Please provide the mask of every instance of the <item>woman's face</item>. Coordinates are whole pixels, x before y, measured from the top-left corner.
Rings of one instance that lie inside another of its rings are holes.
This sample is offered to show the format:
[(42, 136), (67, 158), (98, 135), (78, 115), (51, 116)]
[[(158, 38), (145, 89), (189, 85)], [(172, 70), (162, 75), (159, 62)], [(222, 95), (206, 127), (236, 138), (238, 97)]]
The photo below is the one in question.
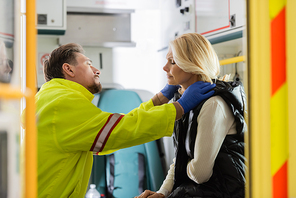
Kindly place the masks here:
[(180, 85), (185, 89), (192, 84), (197, 81), (198, 81), (198, 76), (194, 74), (185, 72), (176, 64), (173, 58), (173, 55), (171, 50), (170, 49), (166, 57), (167, 61), (166, 65), (163, 68), (163, 69), (167, 74), (168, 84), (171, 85)]
[(3, 43), (4, 44), (0, 44), (0, 82), (9, 82), (10, 80), (12, 68), (11, 68), (7, 59), (5, 44)]

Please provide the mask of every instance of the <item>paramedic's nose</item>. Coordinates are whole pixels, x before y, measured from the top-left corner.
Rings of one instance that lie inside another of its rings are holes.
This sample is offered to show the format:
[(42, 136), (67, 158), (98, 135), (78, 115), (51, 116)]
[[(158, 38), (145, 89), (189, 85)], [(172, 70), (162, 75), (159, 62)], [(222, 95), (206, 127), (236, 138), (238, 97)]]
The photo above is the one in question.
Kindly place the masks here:
[(100, 70), (92, 66), (91, 66), (93, 71), (95, 75), (100, 75), (101, 74)]

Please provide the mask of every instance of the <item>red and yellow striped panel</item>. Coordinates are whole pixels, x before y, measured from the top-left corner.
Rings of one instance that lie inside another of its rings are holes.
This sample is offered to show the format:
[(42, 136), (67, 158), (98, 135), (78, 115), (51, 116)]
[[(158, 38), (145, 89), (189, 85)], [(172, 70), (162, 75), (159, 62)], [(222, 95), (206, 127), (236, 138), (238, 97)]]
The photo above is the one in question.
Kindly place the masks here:
[(271, 36), (271, 90), (272, 88), (271, 97), (270, 109), (271, 115), (271, 164), (272, 184), (273, 198), (288, 198), (288, 184), (287, 174), (288, 166), (287, 168), (288, 160), (288, 127), (287, 119), (288, 121), (287, 112), (287, 93), (286, 70), (286, 27), (285, 23), (286, 19), (285, 14), (286, 4), (286, 0), (269, 0)]

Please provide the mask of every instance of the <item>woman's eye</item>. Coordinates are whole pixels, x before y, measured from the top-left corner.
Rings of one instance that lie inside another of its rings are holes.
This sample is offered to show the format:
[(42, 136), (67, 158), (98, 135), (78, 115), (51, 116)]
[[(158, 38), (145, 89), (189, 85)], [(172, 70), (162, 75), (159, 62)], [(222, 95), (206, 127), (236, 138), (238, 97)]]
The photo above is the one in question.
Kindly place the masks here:
[(176, 64), (176, 63), (172, 61), (171, 63), (172, 65)]

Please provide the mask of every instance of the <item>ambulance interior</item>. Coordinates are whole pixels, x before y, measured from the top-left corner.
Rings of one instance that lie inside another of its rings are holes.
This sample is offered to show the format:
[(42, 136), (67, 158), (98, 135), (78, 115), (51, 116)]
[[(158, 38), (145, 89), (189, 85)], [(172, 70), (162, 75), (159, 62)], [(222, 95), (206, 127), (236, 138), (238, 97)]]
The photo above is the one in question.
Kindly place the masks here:
[[(100, 80), (104, 91), (94, 96), (93, 104), (104, 111), (120, 113), (126, 113), (139, 106), (140, 103), (148, 100), (166, 85), (166, 75), (162, 68), (165, 64), (169, 41), (184, 33), (195, 32), (202, 34), (211, 42), (221, 62), (221, 75), (230, 74), (230, 79), (234, 81), (242, 81), (247, 95), (248, 78), (246, 63), (243, 58), (246, 54), (246, 0), (144, 0), (140, 1), (136, 0), (36, 0), (37, 28), (38, 32), (36, 61), (37, 85), (38, 90), (45, 83), (43, 73), (43, 62), (48, 56), (51, 51), (61, 45), (71, 42), (79, 43), (85, 49), (85, 55), (91, 59), (94, 66), (101, 71)], [(172, 137), (164, 137), (159, 140), (130, 148), (120, 150), (106, 156), (94, 156), (94, 162), (89, 184), (95, 184), (98, 191), (108, 197), (112, 195), (119, 198), (123, 193), (128, 197), (138, 196), (143, 190), (148, 189), (155, 191), (159, 189), (175, 156)], [(0, 120), (0, 141), (10, 145), (17, 145), (10, 136), (18, 131), (12, 123), (14, 118), (9, 121)], [(25, 56), (19, 52), (15, 52), (15, 47), (24, 47), (13, 44), (14, 40), (9, 34), (0, 34), (6, 45), (7, 56), (11, 59), (15, 56)], [(8, 181), (8, 177), (12, 177), (17, 184), (20, 180), (20, 173), (8, 172), (8, 166), (0, 163), (1, 178), (2, 184)], [(22, 68), (14, 69), (9, 83), (21, 84), (25, 81)], [(5, 194), (9, 197), (18, 197), (8, 185), (0, 187), (0, 196)], [(1, 162), (6, 161), (16, 166), (17, 160), (8, 155), (1, 151)], [(0, 9), (16, 6), (23, 6), (8, 0), (3, 0), (0, 4)], [(1, 32), (15, 31), (6, 24), (0, 24)], [(230, 60), (235, 57), (239, 58), (239, 62)], [(22, 76), (20, 81), (13, 78), (16, 76)], [(1, 117), (9, 118), (2, 112)], [(14, 108), (15, 104), (10, 104), (10, 108)]]
[[(245, 38), (245, 0), (205, 1), (201, 0), (163, 1), (132, 1), (126, 4), (126, 8), (107, 6), (102, 8), (100, 5), (94, 6), (93, 1), (82, 1), (68, 0), (64, 2), (58, 0), (49, 2), (40, 0), (37, 3), (37, 15), (49, 12), (47, 17), (53, 17), (47, 8), (54, 2), (61, 6), (67, 4), (62, 12), (67, 12), (66, 19), (67, 26), (63, 35), (47, 35), (50, 31), (54, 32), (58, 30), (42, 24), (38, 25), (38, 75), (38, 88), (44, 83), (42, 69), (42, 57), (58, 46), (70, 42), (77, 42), (84, 47), (86, 56), (93, 60), (93, 65), (102, 71), (100, 77), (104, 91), (100, 94), (96, 94), (93, 103), (104, 111), (126, 113), (135, 108), (142, 102), (148, 100), (166, 84), (165, 73), (162, 69), (166, 61), (165, 57), (168, 51), (168, 42), (179, 35), (189, 32), (196, 32), (201, 33), (211, 41), (218, 55), (221, 60), (245, 55), (245, 51), (243, 43)], [(90, 182), (96, 185), (100, 193), (117, 197), (124, 195), (131, 198), (146, 189), (157, 191), (161, 185), (173, 160), (174, 154), (173, 143), (171, 137), (165, 137), (157, 141), (121, 150), (107, 156), (94, 156), (94, 165)], [(221, 75), (230, 74), (232, 80), (240, 80), (245, 84), (246, 67), (244, 61), (221, 66)], [(110, 166), (114, 167), (113, 172)], [(130, 107), (127, 102), (131, 103)]]

